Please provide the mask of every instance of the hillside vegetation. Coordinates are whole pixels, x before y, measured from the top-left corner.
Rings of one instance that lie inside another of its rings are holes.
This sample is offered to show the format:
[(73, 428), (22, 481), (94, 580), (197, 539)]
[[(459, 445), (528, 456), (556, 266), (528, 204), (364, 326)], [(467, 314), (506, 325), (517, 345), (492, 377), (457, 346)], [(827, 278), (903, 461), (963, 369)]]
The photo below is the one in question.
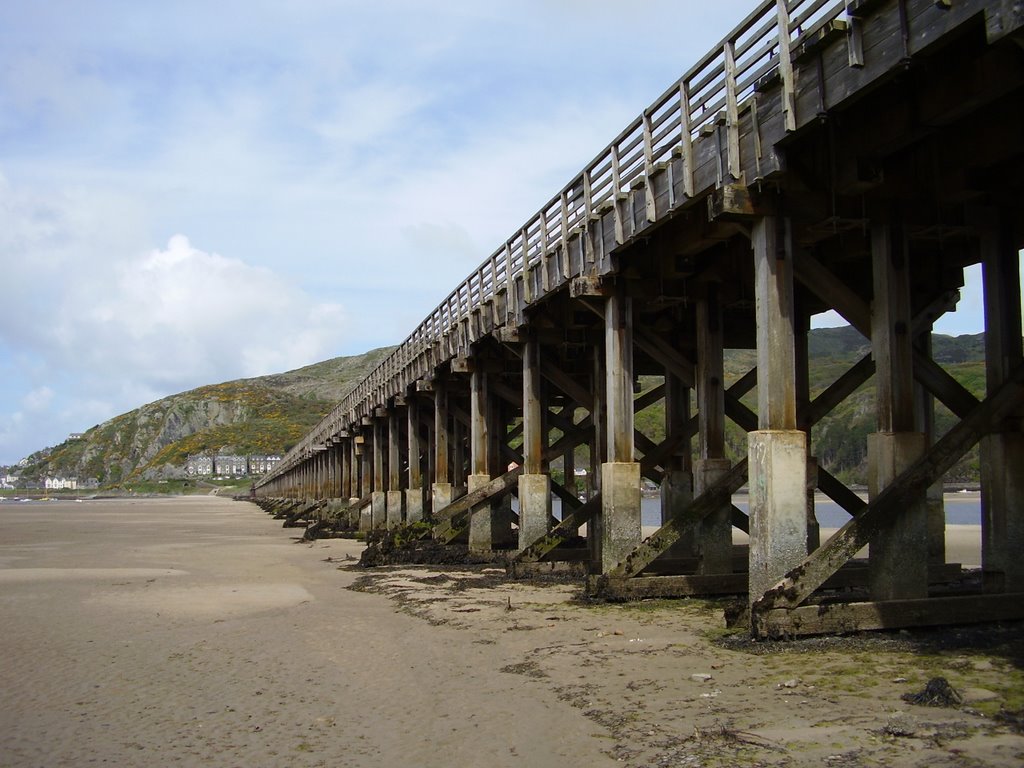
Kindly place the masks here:
[(95, 479), (107, 486), (131, 480), (182, 476), (188, 454), (224, 451), (241, 454), (283, 454), (320, 420), (361, 379), (392, 349), (382, 348), (357, 356), (336, 358), (285, 373), (209, 385), (161, 399), (107, 421), (88, 430), (83, 437), (34, 454), (22, 472), (23, 477), (64, 476)]
[[(867, 479), (867, 434), (876, 431), (874, 381), (872, 377), (812, 429), (811, 452), (824, 467), (847, 483), (864, 484)], [(850, 327), (811, 330), (809, 338), (810, 386), (812, 398), (819, 394), (855, 363), (870, 352), (870, 341)], [(933, 358), (962, 385), (978, 398), (983, 397), (985, 389), (984, 334), (953, 337), (935, 334), (933, 338)], [(756, 365), (755, 350), (726, 350), (724, 375), (728, 386)], [(664, 437), (664, 410), (660, 402), (637, 414), (636, 426), (657, 442)], [(946, 476), (946, 482), (973, 483), (979, 480), (978, 451), (976, 446)], [(726, 423), (727, 457), (735, 461), (747, 455), (747, 434), (730, 421)], [(947, 409), (936, 401), (935, 429), (937, 437), (945, 433), (957, 420)], [(757, 392), (756, 388), (742, 398), (742, 402), (756, 412)], [(643, 391), (656, 386), (660, 378), (641, 381)]]
[[(285, 373), (206, 386), (154, 402), (89, 429), (83, 438), (34, 454), (23, 472), (24, 477), (65, 476), (96, 479), (103, 484), (182, 476), (187, 455), (220, 451), (242, 454), (281, 454), (288, 450), (391, 350), (384, 347), (356, 357), (340, 357)], [(874, 383), (871, 379), (812, 429), (812, 452), (824, 466), (849, 484), (866, 481), (866, 436), (875, 429)], [(850, 327), (812, 330), (809, 343), (812, 397), (821, 392), (870, 350), (870, 342)], [(985, 387), (983, 334), (955, 337), (933, 336), (933, 356), (967, 389), (980, 398)], [(637, 414), (636, 427), (657, 442), (664, 438), (664, 407), (658, 402)], [(754, 350), (727, 350), (725, 363), (727, 384), (733, 382), (756, 364)], [(978, 461), (976, 448), (947, 477), (947, 481), (969, 483), (978, 480)], [(730, 422), (727, 427), (727, 454), (734, 461), (747, 454), (747, 434)], [(942, 405), (936, 406), (936, 430), (941, 436), (955, 421)], [(756, 389), (744, 396), (743, 402), (756, 411)], [(658, 378), (644, 378), (640, 384), (645, 391), (661, 383)]]

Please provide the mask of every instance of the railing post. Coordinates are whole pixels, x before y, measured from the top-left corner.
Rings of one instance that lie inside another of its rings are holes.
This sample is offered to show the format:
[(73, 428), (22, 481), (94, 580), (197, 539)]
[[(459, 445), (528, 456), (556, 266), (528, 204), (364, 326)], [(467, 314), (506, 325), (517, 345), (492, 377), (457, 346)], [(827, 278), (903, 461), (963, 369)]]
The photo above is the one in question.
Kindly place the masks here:
[(726, 94), (726, 121), (727, 171), (732, 181), (739, 181), (741, 177), (741, 168), (739, 152), (739, 128), (735, 48), (733, 40), (727, 40), (724, 46), (724, 63)]
[(790, 18), (786, 0), (776, 0), (778, 31), (778, 39), (779, 71), (782, 84), (782, 99), (785, 127), (786, 131), (794, 131), (796, 127), (795, 89), (790, 44)]

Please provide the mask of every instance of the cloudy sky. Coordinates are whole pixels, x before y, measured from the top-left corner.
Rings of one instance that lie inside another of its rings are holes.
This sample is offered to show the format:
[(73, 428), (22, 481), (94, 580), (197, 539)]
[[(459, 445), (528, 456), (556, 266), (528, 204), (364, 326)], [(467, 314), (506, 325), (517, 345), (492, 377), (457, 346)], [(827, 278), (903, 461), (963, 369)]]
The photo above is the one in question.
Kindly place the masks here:
[[(331, 357), (399, 342), (440, 300), (641, 111), (752, 8), (753, 0), (642, 2), (656, 25), (606, 0), (560, 0), (509, 2), (293, 0), (282, 2), (215, 0), (44, 0), (0, 6), (0, 465), (151, 400), (204, 384), (286, 370)], [(954, 332), (980, 331), (978, 313), (959, 312)]]

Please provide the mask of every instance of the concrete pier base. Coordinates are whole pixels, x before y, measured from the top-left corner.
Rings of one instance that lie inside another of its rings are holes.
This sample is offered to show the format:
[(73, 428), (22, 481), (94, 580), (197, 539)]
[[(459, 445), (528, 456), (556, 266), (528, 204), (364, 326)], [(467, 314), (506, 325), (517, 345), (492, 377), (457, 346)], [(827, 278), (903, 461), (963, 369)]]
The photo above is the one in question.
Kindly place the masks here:
[(994, 433), (983, 439), (981, 444), (982, 472), (982, 563), (986, 592), (1024, 592), (1024, 485), (1024, 433)]
[(372, 512), (372, 505), (365, 505), (358, 513), (359, 517), (358, 522), (358, 529), (362, 532), (367, 532), (373, 529)]
[(601, 493), (600, 558), (601, 572), (606, 573), (621, 563), (642, 541), (640, 477), (640, 464), (636, 462), (610, 462), (601, 464)]
[(395, 491), (386, 491), (386, 524), (389, 529), (400, 526), (403, 521), (404, 493), (400, 490)]
[[(677, 469), (666, 471), (660, 487), (661, 505), (661, 521), (663, 525), (693, 501), (694, 496), (693, 489), (694, 481), (693, 476), (689, 471)], [(665, 556), (671, 558), (696, 557), (698, 553), (696, 542), (697, 538), (695, 533), (690, 532), (671, 546)]]
[(424, 516), (424, 489), (421, 487), (408, 489), (404, 492), (405, 496), (405, 519), (408, 524), (422, 521)]
[(517, 549), (521, 551), (547, 534), (549, 530), (549, 522), (551, 515), (551, 481), (549, 475), (539, 474), (524, 474), (518, 478), (519, 506), (519, 528)]
[[(919, 500), (906, 506), (883, 527), (869, 542), (869, 586), (872, 599), (877, 601), (920, 598), (926, 598), (928, 594), (928, 536), (926, 499), (923, 493)], [(881, 432), (868, 435), (868, 472), (869, 498), (874, 498), (902, 472), (925, 452), (928, 440), (923, 433), (909, 432)]]
[[(701, 520), (697, 533), (697, 547), (700, 560), (698, 571), (701, 574), (724, 574), (732, 572), (732, 548), (731, 503), (727, 503)], [(726, 475), (731, 470), (732, 462), (725, 458), (700, 459), (694, 462), (694, 476), (695, 492), (698, 496)]]
[[(496, 518), (497, 514), (494, 503), (488, 502), (478, 507), (473, 509), (470, 520), (468, 535), (468, 546), (470, 551), (485, 552), (492, 551), (497, 524)], [(489, 483), (492, 479), (489, 474), (473, 474), (468, 477), (467, 492), (471, 493)]]
[(387, 523), (387, 500), (385, 491), (375, 491), (371, 493), (371, 500), (370, 507), (372, 518), (372, 527), (374, 530), (385, 528)]
[(452, 484), (447, 482), (433, 483), (431, 493), (432, 513), (436, 514), (443, 509), (452, 503), (454, 496), (454, 488)]
[(806, 496), (807, 448), (806, 432), (798, 430), (759, 430), (748, 434), (750, 533), (749, 562), (749, 597), (752, 602), (760, 597), (806, 556), (807, 538), (807, 500)]

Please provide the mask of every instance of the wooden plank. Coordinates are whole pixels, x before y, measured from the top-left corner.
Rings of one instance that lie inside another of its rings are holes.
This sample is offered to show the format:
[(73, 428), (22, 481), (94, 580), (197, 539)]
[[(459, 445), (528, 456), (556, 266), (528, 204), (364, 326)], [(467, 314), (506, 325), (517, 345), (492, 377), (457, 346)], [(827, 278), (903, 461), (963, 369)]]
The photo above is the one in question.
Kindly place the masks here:
[(644, 576), (632, 578), (607, 576), (588, 578), (588, 594), (610, 600), (633, 600), (651, 598), (673, 598), (677, 597), (740, 594), (745, 593), (747, 588), (747, 575), (743, 573), (731, 574), (658, 576)]
[(915, 497), (921, 494), (956, 463), (992, 426), (1024, 401), (1024, 366), (1020, 366), (1010, 379), (932, 446), (925, 454), (902, 473), (874, 499), (862, 513), (848, 522), (825, 543), (791, 571), (777, 584), (755, 600), (752, 609), (756, 615), (777, 608), (794, 608), (804, 601), (830, 576), (855, 555), (888, 520), (904, 511)]
[(838, 634), (872, 630), (976, 623), (1024, 619), (1024, 592), (992, 595), (979, 595), (854, 603), (841, 603), (805, 606), (794, 609), (775, 609), (756, 616), (755, 634), (761, 638), (781, 638), (821, 634)]

